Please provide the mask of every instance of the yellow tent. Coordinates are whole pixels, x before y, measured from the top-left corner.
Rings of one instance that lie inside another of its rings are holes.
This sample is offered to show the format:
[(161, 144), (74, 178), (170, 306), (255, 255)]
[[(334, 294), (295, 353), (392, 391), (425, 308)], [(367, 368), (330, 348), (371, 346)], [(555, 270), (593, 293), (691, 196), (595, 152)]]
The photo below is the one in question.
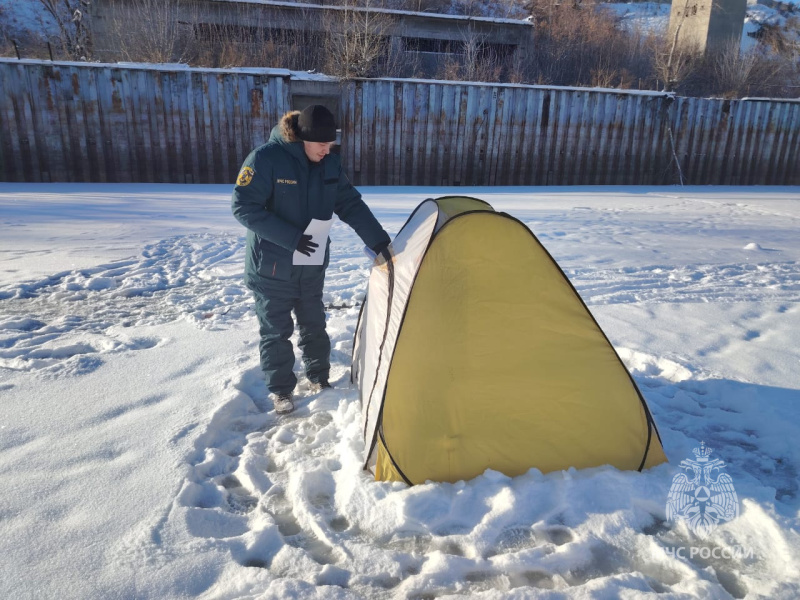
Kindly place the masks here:
[(352, 376), (359, 388), (362, 402), (365, 467), (374, 471), (375, 479), (421, 483), (427, 480), (452, 482), (475, 477), (490, 468), (514, 477), (534, 467), (544, 472), (609, 464), (627, 470), (647, 468), (666, 461), (655, 423), (638, 388), (595, 319), (556, 262), (523, 223), (475, 198), (445, 197), (420, 203), (393, 242), (396, 260), (388, 266), (373, 268), (355, 335)]

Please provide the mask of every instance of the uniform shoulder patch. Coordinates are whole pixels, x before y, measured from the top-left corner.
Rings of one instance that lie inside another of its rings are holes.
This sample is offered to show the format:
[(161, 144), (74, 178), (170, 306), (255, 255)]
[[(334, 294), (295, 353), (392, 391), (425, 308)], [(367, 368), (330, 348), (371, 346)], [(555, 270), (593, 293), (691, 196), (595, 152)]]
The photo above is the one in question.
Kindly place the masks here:
[(251, 182), (255, 172), (253, 168), (248, 166), (244, 166), (241, 170), (237, 178), (236, 182), (237, 186), (247, 186)]

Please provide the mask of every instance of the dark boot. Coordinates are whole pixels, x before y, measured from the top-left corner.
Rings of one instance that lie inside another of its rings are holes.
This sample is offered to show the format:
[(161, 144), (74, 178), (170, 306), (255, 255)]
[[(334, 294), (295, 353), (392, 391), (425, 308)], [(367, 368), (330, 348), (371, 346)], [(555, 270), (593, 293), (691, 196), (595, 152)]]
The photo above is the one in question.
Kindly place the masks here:
[(310, 390), (314, 393), (320, 392), (328, 389), (332, 389), (333, 387), (326, 378), (317, 382), (311, 382), (310, 386)]
[(276, 414), (282, 415), (291, 413), (294, 409), (292, 398), (293, 397), (291, 393), (283, 393), (279, 394), (270, 394), (270, 398), (272, 399)]

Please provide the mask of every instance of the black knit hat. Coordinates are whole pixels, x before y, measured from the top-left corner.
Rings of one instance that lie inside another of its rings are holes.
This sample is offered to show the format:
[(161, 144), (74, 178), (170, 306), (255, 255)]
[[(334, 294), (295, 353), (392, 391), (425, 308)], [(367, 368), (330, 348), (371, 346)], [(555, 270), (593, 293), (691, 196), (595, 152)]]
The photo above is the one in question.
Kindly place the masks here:
[(336, 140), (336, 124), (333, 114), (323, 105), (316, 104), (309, 106), (299, 113), (297, 122), (298, 136), (301, 140), (311, 142), (332, 142)]

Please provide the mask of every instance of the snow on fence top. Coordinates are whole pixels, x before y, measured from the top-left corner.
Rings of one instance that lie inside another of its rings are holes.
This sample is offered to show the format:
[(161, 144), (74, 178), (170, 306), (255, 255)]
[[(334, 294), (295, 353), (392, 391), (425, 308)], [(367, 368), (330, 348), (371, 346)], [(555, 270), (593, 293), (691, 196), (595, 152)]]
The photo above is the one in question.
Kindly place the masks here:
[[(92, 67), (155, 71), (236, 74), (269, 76), (286, 78), (299, 81), (341, 82), (339, 78), (315, 72), (297, 71), (279, 68), (243, 67), (216, 68), (206, 67), (194, 67), (181, 63), (153, 63), (119, 62), (51, 61), (44, 59), (21, 59), (0, 57), (0, 63), (62, 66), (90, 68)], [(530, 84), (446, 80), (415, 78), (385, 78), (354, 78), (349, 81), (374, 81), (461, 86), (490, 86), (500, 88), (534, 89), (600, 93), (662, 97), (674, 97), (674, 92), (595, 87), (557, 86)]]

